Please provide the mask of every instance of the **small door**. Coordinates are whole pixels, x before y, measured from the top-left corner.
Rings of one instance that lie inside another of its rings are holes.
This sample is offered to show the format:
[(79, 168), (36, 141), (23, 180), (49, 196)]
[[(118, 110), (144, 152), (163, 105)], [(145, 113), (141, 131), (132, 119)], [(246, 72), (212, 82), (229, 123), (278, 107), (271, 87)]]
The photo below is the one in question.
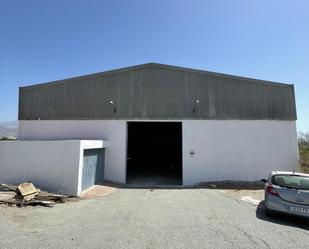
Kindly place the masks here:
[(83, 164), (82, 185), (82, 190), (84, 190), (90, 187), (95, 184), (102, 182), (103, 182), (104, 178), (104, 150), (102, 149), (87, 149), (89, 150), (84, 150)]

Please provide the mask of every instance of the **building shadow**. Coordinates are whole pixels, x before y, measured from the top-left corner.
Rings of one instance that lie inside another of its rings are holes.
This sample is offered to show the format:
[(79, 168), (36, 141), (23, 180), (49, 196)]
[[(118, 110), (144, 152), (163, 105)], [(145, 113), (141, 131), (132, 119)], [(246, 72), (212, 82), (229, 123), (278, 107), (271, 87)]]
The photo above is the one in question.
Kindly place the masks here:
[(265, 206), (264, 201), (261, 201), (257, 207), (256, 212), (256, 217), (259, 219), (264, 221), (273, 223), (286, 226), (294, 227), (306, 230), (309, 230), (309, 220), (308, 218), (298, 217), (296, 216), (279, 213), (275, 213), (271, 216), (267, 216), (265, 213)]

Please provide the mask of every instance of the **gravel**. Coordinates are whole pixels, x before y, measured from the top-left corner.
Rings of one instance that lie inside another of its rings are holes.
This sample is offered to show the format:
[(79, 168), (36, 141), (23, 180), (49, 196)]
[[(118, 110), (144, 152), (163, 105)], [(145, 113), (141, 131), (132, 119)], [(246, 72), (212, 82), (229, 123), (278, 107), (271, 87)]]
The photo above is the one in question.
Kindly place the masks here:
[(34, 207), (27, 207), (22, 209), (2, 206), (0, 210), (0, 248), (21, 248), (25, 249), (42, 248), (87, 248), (91, 249), (100, 248), (238, 248), (308, 248), (309, 234), (309, 222), (302, 219), (279, 217), (270, 219), (265, 217), (263, 210), (263, 202), (256, 206), (241, 200), (237, 197), (215, 189), (119, 189), (108, 196), (71, 203), (59, 204), (52, 208)]

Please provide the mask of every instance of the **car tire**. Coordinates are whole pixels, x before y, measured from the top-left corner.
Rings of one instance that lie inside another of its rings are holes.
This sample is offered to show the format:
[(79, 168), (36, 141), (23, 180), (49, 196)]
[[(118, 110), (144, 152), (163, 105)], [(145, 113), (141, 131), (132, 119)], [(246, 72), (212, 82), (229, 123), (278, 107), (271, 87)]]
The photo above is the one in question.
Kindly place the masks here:
[(274, 216), (274, 211), (271, 210), (265, 207), (265, 215), (269, 217)]

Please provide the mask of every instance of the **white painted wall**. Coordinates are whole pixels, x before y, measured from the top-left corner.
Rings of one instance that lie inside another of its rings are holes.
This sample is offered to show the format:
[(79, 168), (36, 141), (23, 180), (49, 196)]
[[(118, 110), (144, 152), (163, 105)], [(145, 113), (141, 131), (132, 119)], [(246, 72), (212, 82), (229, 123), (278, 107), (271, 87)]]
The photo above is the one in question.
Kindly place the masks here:
[(0, 142), (0, 182), (12, 184), (19, 184), (26, 181), (32, 181), (37, 186), (44, 189), (60, 193), (63, 193), (71, 195), (76, 195), (77, 193), (80, 155), (80, 141), (14, 141), (10, 142)]
[[(256, 120), (249, 121), (237, 120), (183, 120), (183, 185), (189, 185), (205, 181), (210, 181), (230, 179), (247, 180), (255, 180), (266, 177), (271, 170), (290, 170), (297, 165), (298, 157), (298, 151), (295, 121), (278, 121)], [(116, 182), (125, 183), (126, 179), (126, 120), (105, 121), (101, 120), (73, 121), (55, 121), (20, 121), (18, 138), (22, 140), (29, 139), (99, 139), (108, 140), (111, 146), (105, 150), (105, 179)], [(195, 152), (194, 157), (189, 156), (191, 149)]]
[(11, 184), (19, 184), (26, 181), (32, 181), (36, 186), (45, 190), (49, 190), (58, 193), (63, 193), (69, 195), (79, 195), (81, 192), (83, 165), (83, 153), (85, 149), (90, 149), (105, 148), (109, 144), (103, 141), (89, 140), (59, 140), (55, 141), (5, 141), (0, 143), (0, 182)]
[[(293, 121), (267, 121), (263, 120), (251, 121), (229, 120), (206, 120), (201, 121), (185, 120), (183, 123), (183, 181), (184, 185), (194, 184), (200, 182), (232, 179), (237, 180), (256, 180), (267, 177), (271, 170), (290, 170), (297, 166), (298, 158), (298, 152), (296, 128), (296, 123)], [(195, 152), (194, 157), (190, 156), (191, 149)]]
[(52, 140), (63, 139), (88, 139), (105, 140), (110, 142), (110, 147), (105, 150), (105, 170), (104, 174), (106, 180), (122, 183), (126, 182), (126, 126), (126, 121), (120, 120), (36, 120), (34, 121), (19, 121), (18, 138), (20, 140), (37, 140), (48, 139)]

